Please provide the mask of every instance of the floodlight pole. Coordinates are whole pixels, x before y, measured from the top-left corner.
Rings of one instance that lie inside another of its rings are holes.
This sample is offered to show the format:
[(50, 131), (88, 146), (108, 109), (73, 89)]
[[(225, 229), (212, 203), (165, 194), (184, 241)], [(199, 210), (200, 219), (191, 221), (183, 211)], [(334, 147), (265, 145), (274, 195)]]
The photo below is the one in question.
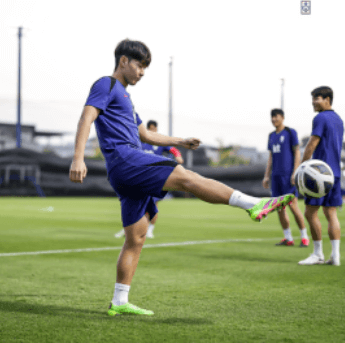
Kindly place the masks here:
[(173, 117), (172, 108), (172, 71), (173, 59), (171, 56), (171, 59), (169, 63), (169, 117), (169, 136), (172, 136), (173, 134), (173, 120), (172, 115)]
[(18, 27), (18, 84), (17, 105), (17, 115), (16, 136), (16, 144), (17, 148), (21, 148), (21, 49), (22, 27)]
[(281, 109), (284, 110), (284, 92), (285, 80), (283, 77), (281, 80)]

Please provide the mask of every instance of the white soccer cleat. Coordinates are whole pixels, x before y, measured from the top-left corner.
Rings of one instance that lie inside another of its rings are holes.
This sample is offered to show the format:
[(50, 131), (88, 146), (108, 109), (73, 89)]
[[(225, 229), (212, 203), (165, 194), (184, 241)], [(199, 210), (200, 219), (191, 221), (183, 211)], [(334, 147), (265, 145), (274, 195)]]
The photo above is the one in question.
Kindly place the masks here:
[(114, 237), (117, 238), (121, 238), (125, 236), (125, 232), (123, 228), (122, 230), (115, 234)]
[(340, 266), (341, 265), (340, 260), (340, 256), (335, 257), (331, 256), (330, 259), (325, 262), (325, 264), (330, 265)]
[(298, 262), (299, 265), (316, 265), (323, 264), (325, 263), (324, 258), (324, 256), (320, 256), (313, 253), (306, 259)]

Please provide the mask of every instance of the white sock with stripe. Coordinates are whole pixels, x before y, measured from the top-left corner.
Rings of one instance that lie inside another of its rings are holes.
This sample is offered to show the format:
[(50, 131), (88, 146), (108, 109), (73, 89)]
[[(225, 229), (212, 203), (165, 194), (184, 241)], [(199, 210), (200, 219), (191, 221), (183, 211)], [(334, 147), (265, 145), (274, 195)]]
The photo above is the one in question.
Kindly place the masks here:
[(284, 238), (288, 240), (289, 241), (293, 241), (293, 236), (292, 238), (291, 229), (289, 228), (285, 229), (283, 229), (284, 234)]
[(338, 258), (340, 255), (340, 240), (331, 240), (332, 250), (332, 257)]
[(130, 288), (130, 285), (123, 284), (119, 283), (115, 283), (115, 289), (112, 301), (112, 303), (116, 306), (122, 305), (127, 303), (128, 301), (128, 296)]
[(229, 200), (229, 205), (232, 206), (239, 207), (246, 210), (251, 208), (261, 201), (261, 198), (258, 198), (247, 195), (239, 191), (234, 191)]
[(305, 228), (301, 229), (300, 228), (301, 239), (308, 239), (307, 229)]
[(154, 229), (155, 225), (151, 224), (150, 223), (147, 231), (147, 234), (152, 234)]
[(324, 256), (323, 251), (322, 244), (322, 240), (318, 241), (313, 241), (314, 245), (314, 254), (318, 255), (318, 256), (322, 257)]

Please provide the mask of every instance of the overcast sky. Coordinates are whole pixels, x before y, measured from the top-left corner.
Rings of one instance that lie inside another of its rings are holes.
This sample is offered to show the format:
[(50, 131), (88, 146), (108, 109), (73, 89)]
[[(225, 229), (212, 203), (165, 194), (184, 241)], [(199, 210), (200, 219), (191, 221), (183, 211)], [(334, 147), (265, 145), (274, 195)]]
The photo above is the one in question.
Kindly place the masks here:
[(91, 85), (99, 77), (112, 74), (114, 67), (113, 51), (117, 43), (125, 38), (144, 41), (152, 52), (152, 62), (143, 79), (134, 87), (128, 88), (137, 111), (144, 122), (152, 118), (159, 122), (159, 132), (168, 133), (168, 62), (173, 55), (173, 93), (174, 135), (183, 137), (196, 136), (206, 144), (217, 145), (219, 138), (225, 144), (239, 144), (256, 147), (260, 150), (266, 150), (268, 133), (274, 130), (270, 121), (270, 109), (280, 107), (281, 95), (281, 78), (285, 78), (285, 124), (296, 129), (300, 138), (310, 134), (313, 115), (310, 92), (318, 86), (327, 85), (334, 89), (334, 109), (345, 119), (345, 88), (344, 75), (345, 53), (344, 43), (345, 25), (345, 0), (311, 0), (311, 15), (300, 15), (301, 0), (204, 1), (184, 0), (109, 1), (45, 0), (0, 0), (0, 122), (16, 122), (17, 68), (18, 51), (17, 26), (24, 26), (22, 69), (23, 124), (35, 124), (38, 130), (49, 130), (75, 133), (78, 120)]

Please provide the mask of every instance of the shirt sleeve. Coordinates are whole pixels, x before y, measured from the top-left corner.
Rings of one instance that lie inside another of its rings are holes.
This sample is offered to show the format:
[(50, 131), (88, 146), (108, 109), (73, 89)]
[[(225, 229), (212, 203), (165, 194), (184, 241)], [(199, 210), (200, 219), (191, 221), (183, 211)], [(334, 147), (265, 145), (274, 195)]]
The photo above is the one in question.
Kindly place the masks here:
[(99, 109), (104, 111), (106, 109), (108, 97), (109, 97), (110, 89), (110, 80), (107, 76), (96, 81), (91, 88), (89, 95), (85, 104), (85, 106), (92, 106)]
[(318, 115), (313, 119), (312, 131), (311, 135), (317, 136), (321, 138), (323, 134), (325, 128), (326, 122), (325, 117), (320, 117), (322, 116)]
[(136, 114), (137, 125), (138, 127), (141, 123), (142, 125), (142, 121), (139, 116), (137, 112)]
[(298, 138), (297, 133), (296, 131), (292, 129), (291, 132), (291, 146), (295, 146), (299, 145), (299, 141)]

